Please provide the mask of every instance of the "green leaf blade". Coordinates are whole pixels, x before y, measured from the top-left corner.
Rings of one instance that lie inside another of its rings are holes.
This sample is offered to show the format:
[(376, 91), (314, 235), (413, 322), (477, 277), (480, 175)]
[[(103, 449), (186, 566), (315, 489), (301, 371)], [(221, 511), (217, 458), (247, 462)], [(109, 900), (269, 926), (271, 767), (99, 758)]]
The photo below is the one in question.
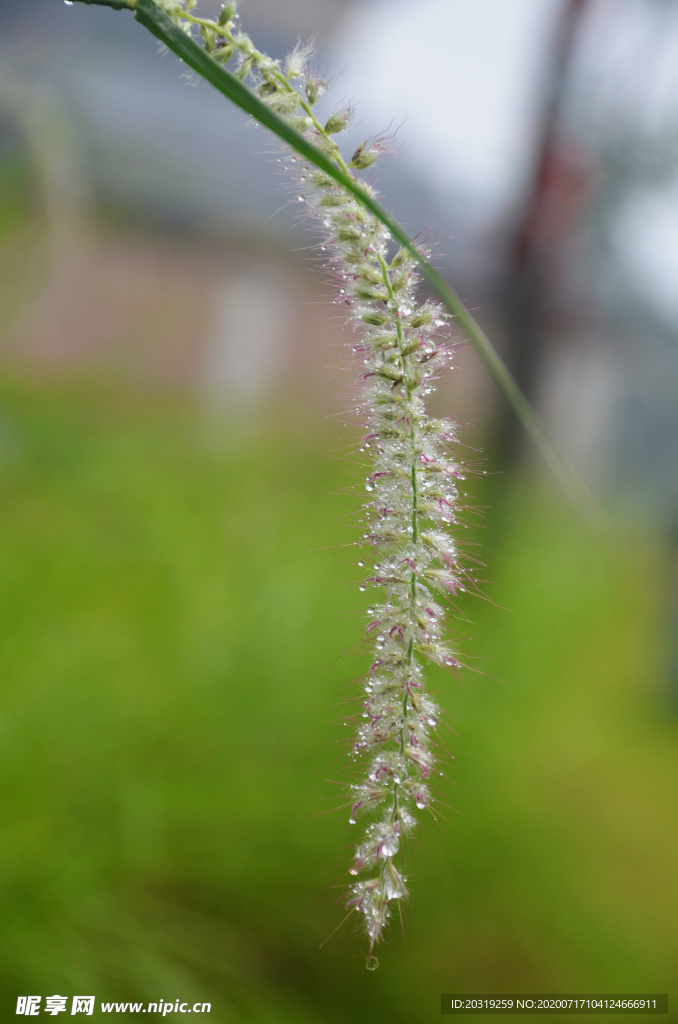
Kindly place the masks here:
[(209, 53), (173, 22), (154, 0), (79, 0), (118, 8), (127, 7), (134, 10), (136, 20), (193, 70), (217, 89), (243, 111), (277, 136), (304, 159), (321, 170), (349, 192), (387, 228), (393, 237), (413, 255), (428, 282), (444, 303), (474, 348), (570, 501), (590, 523), (600, 523), (602, 514), (596, 502), (572, 466), (552, 440), (533, 407), (521, 390), (485, 333), (451, 287), (425, 258), (421, 256), (410, 237), (397, 221), (353, 178), (264, 103), (234, 75), (212, 58)]

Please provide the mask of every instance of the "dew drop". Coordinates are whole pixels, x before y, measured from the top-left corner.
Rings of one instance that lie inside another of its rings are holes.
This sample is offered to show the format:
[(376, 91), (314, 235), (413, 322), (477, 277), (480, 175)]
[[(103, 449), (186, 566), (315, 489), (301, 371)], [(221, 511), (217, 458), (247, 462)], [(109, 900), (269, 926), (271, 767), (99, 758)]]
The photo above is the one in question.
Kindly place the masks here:
[(363, 563), (365, 562), (361, 560), (357, 563), (359, 567), (363, 567), (365, 563)]
[(366, 587), (363, 585), (362, 584), (359, 588), (359, 591), (364, 592), (366, 591)]
[(303, 202), (305, 201), (305, 197), (303, 195), (299, 195), (297, 198), (298, 203), (299, 202)]
[(356, 824), (356, 818), (352, 816), (352, 817), (349, 818), (349, 824), (353, 825)]

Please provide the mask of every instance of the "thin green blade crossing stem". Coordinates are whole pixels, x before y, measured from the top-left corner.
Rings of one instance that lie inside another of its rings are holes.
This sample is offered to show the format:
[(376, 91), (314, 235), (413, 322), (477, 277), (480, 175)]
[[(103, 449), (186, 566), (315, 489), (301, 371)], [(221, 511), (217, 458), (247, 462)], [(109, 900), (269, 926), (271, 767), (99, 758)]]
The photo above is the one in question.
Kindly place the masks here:
[(133, 10), (137, 20), (199, 75), (204, 78), (241, 109), (275, 134), (307, 161), (328, 175), (374, 214), (400, 244), (408, 250), (417, 261), (423, 274), (443, 301), (475, 349), (572, 504), (589, 520), (598, 521), (601, 514), (594, 499), (572, 466), (550, 437), (533, 407), (524, 395), (485, 333), (450, 286), (430, 263), (420, 255), (408, 234), (377, 201), (348, 174), (266, 105), (234, 75), (215, 61), (206, 50), (177, 26), (153, 0), (78, 0), (82, 2)]

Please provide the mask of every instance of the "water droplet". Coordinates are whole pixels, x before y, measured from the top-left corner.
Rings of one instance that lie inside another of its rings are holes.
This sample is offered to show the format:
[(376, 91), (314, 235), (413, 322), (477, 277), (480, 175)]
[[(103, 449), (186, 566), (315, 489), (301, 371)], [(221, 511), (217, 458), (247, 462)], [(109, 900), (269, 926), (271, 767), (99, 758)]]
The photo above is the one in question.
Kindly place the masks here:
[(299, 195), (296, 199), (300, 202), (304, 202), (305, 201), (305, 197), (303, 195)]
[(363, 585), (362, 584), (359, 588), (359, 589), (361, 592), (365, 592), (366, 591), (366, 587)]
[(418, 809), (425, 809), (427, 805), (426, 799), (422, 795), (418, 795), (416, 799), (416, 805)]
[(361, 560), (357, 563), (359, 567), (363, 567), (365, 563), (363, 563), (365, 562)]

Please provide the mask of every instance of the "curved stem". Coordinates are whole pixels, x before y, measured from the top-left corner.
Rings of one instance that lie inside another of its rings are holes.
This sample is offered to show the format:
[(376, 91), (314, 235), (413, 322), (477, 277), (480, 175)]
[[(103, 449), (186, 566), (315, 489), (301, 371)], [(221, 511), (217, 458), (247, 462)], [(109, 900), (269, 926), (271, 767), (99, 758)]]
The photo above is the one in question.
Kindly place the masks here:
[(84, 3), (104, 6), (108, 6), (116, 10), (125, 9), (134, 10), (135, 0), (79, 0), (79, 2), (84, 2)]
[[(600, 524), (604, 516), (576, 471), (551, 438), (532, 405), (525, 396), (481, 327), (451, 287), (440, 274), (421, 254), (405, 230), (353, 176), (341, 158), (331, 159), (265, 104), (234, 75), (221, 65), (193, 39), (178, 27), (153, 0), (78, 0), (119, 9), (126, 8), (134, 11), (136, 19), (189, 66), (245, 112), (271, 131), (306, 160), (321, 170), (352, 195), (381, 222), (418, 263), (425, 278), (444, 303), (476, 351), (568, 498), (584, 517), (593, 524)], [(182, 14), (186, 18), (225, 35), (215, 23)], [(316, 120), (314, 126), (325, 139), (329, 138)]]

